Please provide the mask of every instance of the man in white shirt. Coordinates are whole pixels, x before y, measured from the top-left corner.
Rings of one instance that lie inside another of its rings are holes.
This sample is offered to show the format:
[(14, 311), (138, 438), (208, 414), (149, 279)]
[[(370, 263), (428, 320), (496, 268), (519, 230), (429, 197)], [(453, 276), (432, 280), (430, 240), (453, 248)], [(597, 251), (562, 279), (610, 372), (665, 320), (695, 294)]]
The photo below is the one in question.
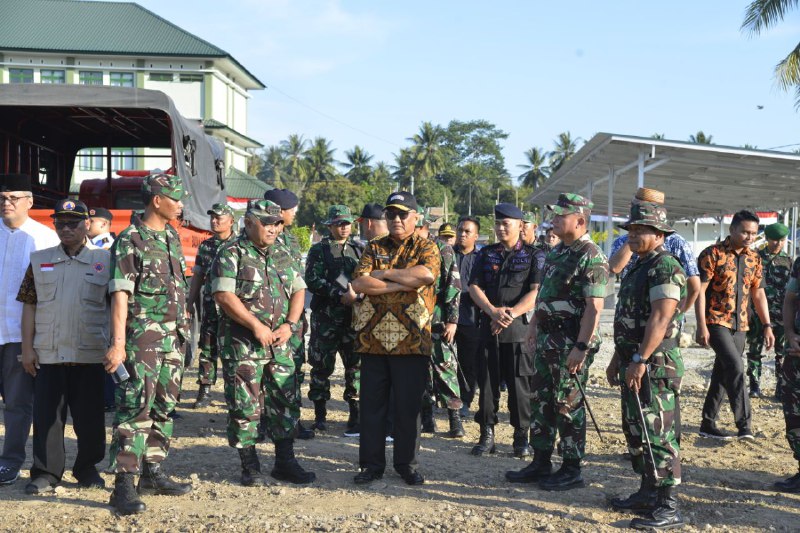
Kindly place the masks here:
[(98, 207), (89, 209), (90, 224), (88, 235), (90, 242), (95, 246), (102, 249), (109, 250), (114, 242), (114, 236), (111, 232), (111, 224), (113, 220), (113, 214), (106, 208)]
[(26, 373), (21, 362), (21, 329), (22, 303), (16, 300), (16, 295), (30, 261), (30, 253), (58, 245), (60, 241), (53, 230), (29, 218), (28, 213), (33, 205), (30, 176), (18, 174), (0, 174), (0, 276), (0, 374), (2, 378), (6, 407), (4, 413), (5, 434), (0, 462), (0, 485), (10, 485), (19, 478), (19, 471), (26, 458), (25, 448), (32, 422), (33, 390), (33, 377)]

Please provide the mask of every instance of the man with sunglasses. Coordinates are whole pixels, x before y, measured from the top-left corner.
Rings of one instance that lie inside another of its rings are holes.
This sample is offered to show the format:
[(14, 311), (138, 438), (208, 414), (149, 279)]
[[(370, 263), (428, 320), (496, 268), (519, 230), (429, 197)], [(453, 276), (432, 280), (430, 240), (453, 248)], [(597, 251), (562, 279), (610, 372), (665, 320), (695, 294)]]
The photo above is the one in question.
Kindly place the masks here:
[(0, 276), (0, 378), (2, 382), (5, 405), (3, 412), (5, 429), (0, 466), (0, 485), (10, 485), (18, 479), (20, 469), (26, 458), (25, 449), (32, 422), (34, 379), (24, 371), (21, 361), (21, 321), (23, 304), (15, 299), (29, 263), (32, 252), (58, 245), (59, 239), (53, 230), (29, 218), (29, 211), (33, 205), (30, 176), (18, 174), (2, 174), (0, 178)]
[[(122, 363), (130, 377), (119, 386), (117, 394), (117, 409), (113, 424), (109, 471), (115, 472), (115, 487), (109, 502), (121, 515), (144, 512), (146, 508), (138, 494), (182, 495), (192, 491), (192, 483), (178, 483), (169, 478), (161, 468), (161, 463), (166, 459), (173, 430), (173, 421), (168, 415), (177, 404), (184, 367), (184, 347), (188, 334), (188, 317), (186, 303), (187, 284), (185, 276), (185, 263), (179, 235), (169, 223), (180, 216), (183, 208), (184, 187), (179, 176), (157, 173), (146, 177), (142, 185), (142, 200), (146, 207), (142, 217), (120, 233), (111, 250), (111, 326), (110, 345), (105, 358), (105, 369), (113, 374)], [(141, 473), (138, 488), (134, 488), (134, 476)]]
[(416, 469), (420, 429), (420, 413), (432, 349), (431, 322), (436, 298), (434, 285), (440, 269), (440, 253), (434, 242), (414, 234), (419, 209), (415, 197), (411, 193), (401, 191), (390, 195), (386, 204), (385, 214), (390, 235), (370, 240), (354, 273), (353, 290), (369, 297), (359, 308), (355, 318), (356, 342), (355, 351), (361, 355), (361, 432), (359, 452), (361, 472), (353, 478), (356, 484), (364, 484), (382, 478), (385, 468), (385, 434), (390, 395), (393, 389), (394, 435), (394, 468), (408, 485), (424, 484), (424, 478)]
[(95, 467), (105, 456), (105, 420), (103, 406), (104, 358), (108, 336), (108, 290), (110, 253), (91, 244), (86, 237), (90, 226), (88, 208), (81, 202), (65, 198), (57, 203), (52, 217), (60, 242), (58, 246), (34, 252), (16, 299), (24, 304), (22, 319), (22, 363), (27, 373), (34, 377), (33, 464), (30, 481), (25, 488), (27, 494), (52, 493), (56, 484), (61, 481), (65, 467), (65, 450), (63, 437), (68, 407), (78, 441), (78, 452), (71, 472), (82, 487), (104, 487), (104, 482)]
[(304, 280), (313, 295), (311, 301), (311, 337), (309, 345), (309, 361), (311, 365), (311, 380), (308, 397), (315, 405), (315, 421), (312, 429), (326, 431), (327, 401), (331, 400), (330, 377), (335, 368), (336, 352), (340, 354), (345, 371), (345, 384), (344, 399), (349, 405), (349, 415), (344, 436), (359, 437), (359, 422), (360, 359), (353, 349), (355, 333), (352, 327), (353, 306), (358, 297), (351, 285), (354, 270), (365, 248), (351, 237), (353, 218), (349, 207), (342, 205), (333, 205), (328, 210), (327, 219), (323, 222), (331, 234), (312, 246), (308, 254)]

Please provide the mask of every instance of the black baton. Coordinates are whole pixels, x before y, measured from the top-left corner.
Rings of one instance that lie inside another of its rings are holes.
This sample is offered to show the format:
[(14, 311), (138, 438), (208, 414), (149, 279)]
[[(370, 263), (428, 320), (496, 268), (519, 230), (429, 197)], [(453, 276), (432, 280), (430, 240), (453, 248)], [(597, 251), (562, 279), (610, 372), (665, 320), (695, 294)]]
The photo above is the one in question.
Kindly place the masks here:
[(589, 414), (593, 424), (600, 439), (603, 443), (603, 436), (594, 416), (589, 403), (583, 386), (581, 383), (577, 373), (572, 374), (572, 375), (576, 381), (579, 390), (582, 396), (582, 400), (585, 407)]

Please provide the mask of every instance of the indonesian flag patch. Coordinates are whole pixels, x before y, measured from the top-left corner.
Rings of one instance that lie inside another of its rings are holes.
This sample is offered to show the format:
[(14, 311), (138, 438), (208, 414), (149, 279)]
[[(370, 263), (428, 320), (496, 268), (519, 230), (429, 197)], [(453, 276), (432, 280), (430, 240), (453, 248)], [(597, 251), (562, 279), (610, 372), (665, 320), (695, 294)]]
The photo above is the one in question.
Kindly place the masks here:
[(55, 271), (54, 270), (54, 266), (56, 266), (52, 263), (43, 263), (41, 264), (40, 265), (40, 271), (45, 272)]

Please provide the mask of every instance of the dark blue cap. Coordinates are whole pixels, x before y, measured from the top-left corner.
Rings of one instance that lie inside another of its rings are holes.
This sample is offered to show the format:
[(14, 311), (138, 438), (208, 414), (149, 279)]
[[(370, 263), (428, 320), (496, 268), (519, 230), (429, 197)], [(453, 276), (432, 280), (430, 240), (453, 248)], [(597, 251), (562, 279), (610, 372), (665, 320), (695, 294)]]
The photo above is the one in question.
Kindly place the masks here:
[(264, 199), (269, 200), (280, 206), (283, 210), (295, 208), (299, 202), (298, 197), (291, 191), (287, 189), (271, 189), (264, 194)]
[(495, 215), (495, 219), (515, 219), (522, 220), (524, 216), (523, 211), (513, 204), (507, 203), (501, 203), (496, 205), (494, 211)]

